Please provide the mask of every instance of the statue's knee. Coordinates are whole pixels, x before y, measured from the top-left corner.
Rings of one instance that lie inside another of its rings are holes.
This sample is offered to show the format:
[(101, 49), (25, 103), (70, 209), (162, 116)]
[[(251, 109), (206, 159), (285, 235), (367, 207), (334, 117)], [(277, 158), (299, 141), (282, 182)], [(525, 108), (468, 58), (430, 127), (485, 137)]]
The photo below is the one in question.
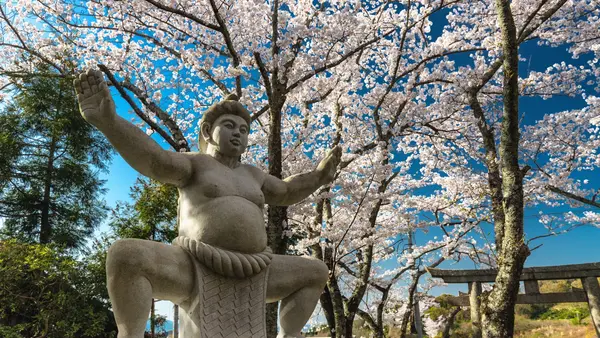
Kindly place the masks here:
[(108, 274), (115, 273), (134, 273), (139, 272), (141, 267), (143, 267), (145, 258), (137, 240), (127, 239), (121, 239), (114, 242), (107, 251), (106, 269)]
[(323, 261), (315, 259), (314, 262), (314, 274), (315, 284), (317, 284), (323, 287), (325, 286), (328, 280), (329, 276), (329, 270), (327, 266)]

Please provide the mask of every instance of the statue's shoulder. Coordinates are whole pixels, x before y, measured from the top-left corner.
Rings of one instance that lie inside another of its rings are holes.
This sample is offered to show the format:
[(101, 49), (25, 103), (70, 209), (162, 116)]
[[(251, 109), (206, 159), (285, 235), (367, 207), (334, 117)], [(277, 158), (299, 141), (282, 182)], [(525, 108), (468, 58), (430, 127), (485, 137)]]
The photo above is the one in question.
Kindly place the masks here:
[(260, 181), (264, 180), (264, 178), (266, 174), (264, 171), (257, 167), (253, 165), (245, 163), (241, 163), (240, 166), (242, 168), (256, 178), (262, 180)]
[(183, 152), (185, 153), (180, 153), (189, 159), (192, 165), (194, 171), (200, 171), (211, 170), (219, 167), (220, 163), (209, 155), (199, 152)]
[(264, 173), (261, 169), (251, 164), (245, 163), (240, 163), (240, 167), (245, 168), (243, 169), (248, 170), (250, 171)]
[(204, 161), (202, 162), (211, 161), (215, 161), (212, 157), (206, 154), (199, 152), (182, 152), (184, 153), (179, 153), (189, 158), (193, 161)]

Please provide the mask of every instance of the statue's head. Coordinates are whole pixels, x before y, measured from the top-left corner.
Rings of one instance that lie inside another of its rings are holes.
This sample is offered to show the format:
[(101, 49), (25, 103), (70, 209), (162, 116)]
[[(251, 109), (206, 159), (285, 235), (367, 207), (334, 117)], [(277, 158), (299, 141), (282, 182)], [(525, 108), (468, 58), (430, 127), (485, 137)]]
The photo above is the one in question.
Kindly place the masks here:
[[(234, 94), (229, 94), (223, 101), (213, 104), (203, 115), (200, 121), (199, 148), (202, 153), (206, 153), (209, 145), (222, 148), (238, 147), (241, 151), (240, 155), (245, 151), (251, 120), (250, 114), (246, 108), (238, 101), (238, 97)], [(239, 139), (239, 146), (237, 140), (232, 141), (229, 139)], [(221, 140), (226, 137), (228, 140)]]

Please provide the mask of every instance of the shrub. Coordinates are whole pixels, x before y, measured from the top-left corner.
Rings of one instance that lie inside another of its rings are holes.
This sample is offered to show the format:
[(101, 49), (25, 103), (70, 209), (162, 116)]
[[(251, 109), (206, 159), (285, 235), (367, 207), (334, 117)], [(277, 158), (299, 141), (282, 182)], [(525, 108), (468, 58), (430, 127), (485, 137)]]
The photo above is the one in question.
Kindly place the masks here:
[(570, 319), (573, 324), (577, 325), (581, 324), (582, 319), (587, 318), (590, 314), (589, 309), (586, 307), (577, 305), (572, 307), (566, 308), (556, 309), (552, 309), (540, 315), (539, 319)]

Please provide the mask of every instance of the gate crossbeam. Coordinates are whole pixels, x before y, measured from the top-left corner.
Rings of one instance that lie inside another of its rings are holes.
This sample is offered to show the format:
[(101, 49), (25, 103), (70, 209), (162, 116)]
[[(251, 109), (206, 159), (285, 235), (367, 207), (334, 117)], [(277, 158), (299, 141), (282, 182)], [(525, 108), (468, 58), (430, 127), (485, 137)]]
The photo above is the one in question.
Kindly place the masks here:
[[(557, 266), (534, 267), (524, 268), (520, 278), (521, 281), (526, 281), (572, 279), (578, 279), (588, 277), (596, 277), (600, 276), (600, 263), (588, 263), (584, 264), (577, 264)], [(436, 269), (428, 269), (433, 278), (442, 278), (447, 283), (489, 282), (494, 282), (497, 274), (497, 269), (452, 270)]]

